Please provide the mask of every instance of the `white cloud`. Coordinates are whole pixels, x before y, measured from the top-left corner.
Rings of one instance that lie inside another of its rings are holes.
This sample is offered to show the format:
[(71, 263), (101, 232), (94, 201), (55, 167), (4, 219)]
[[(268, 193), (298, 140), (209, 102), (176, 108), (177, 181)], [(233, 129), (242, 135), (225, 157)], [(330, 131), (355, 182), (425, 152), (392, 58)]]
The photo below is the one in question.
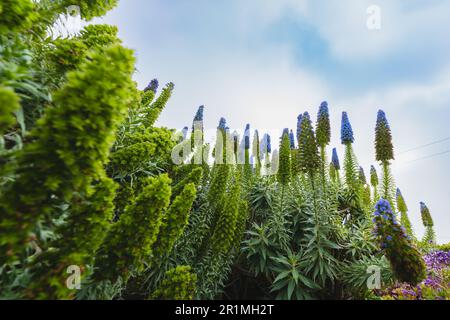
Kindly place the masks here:
[[(444, 50), (448, 52), (450, 48), (448, 42), (444, 41), (450, 30), (450, 26), (447, 21), (447, 17), (443, 12), (450, 12), (450, 3), (446, 1), (437, 1), (419, 5), (413, 1), (408, 2), (387, 0), (344, 0), (315, 1), (309, 0), (307, 4), (302, 4), (302, 7), (307, 8), (305, 15), (303, 11), (298, 11), (301, 15), (298, 19), (304, 19), (316, 28), (329, 45), (332, 52), (336, 58), (344, 60), (355, 59), (360, 59), (364, 60), (377, 58), (381, 56), (396, 53), (401, 49), (405, 55), (411, 54), (413, 50)], [(381, 10), (381, 30), (369, 30), (366, 25), (368, 17), (367, 8), (372, 5), (377, 5)]]
[(215, 127), (220, 117), (225, 117), (232, 128), (242, 128), (247, 121), (262, 130), (269, 130), (273, 128), (294, 127), (296, 116), (310, 106), (316, 108), (326, 94), (326, 88), (316, 76), (293, 66), (288, 51), (281, 48), (273, 48), (258, 54), (254, 53), (240, 52), (217, 55), (208, 60), (201, 63), (201, 67), (192, 70), (188, 63), (185, 71), (176, 71), (177, 77), (174, 81), (179, 84), (176, 88), (172, 102), (172, 109), (162, 114), (160, 122), (180, 127), (190, 121), (197, 105), (206, 104), (206, 126)]

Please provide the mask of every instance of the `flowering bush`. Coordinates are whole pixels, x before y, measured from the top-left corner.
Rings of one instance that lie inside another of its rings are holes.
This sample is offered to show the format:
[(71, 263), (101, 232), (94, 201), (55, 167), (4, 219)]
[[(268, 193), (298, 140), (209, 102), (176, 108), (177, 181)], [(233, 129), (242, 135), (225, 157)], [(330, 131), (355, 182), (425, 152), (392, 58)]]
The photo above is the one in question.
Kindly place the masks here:
[(409, 283), (413, 285), (417, 284), (425, 278), (425, 266), (423, 260), (418, 251), (413, 245), (411, 241), (411, 237), (406, 234), (406, 229), (400, 225), (395, 214), (392, 209), (390, 204), (386, 199), (381, 199), (376, 203), (373, 222), (375, 223), (375, 228), (374, 232), (381, 248), (385, 251), (390, 262), (396, 278), (400, 281)]
[(442, 251), (434, 251), (424, 256), (427, 270), (427, 278), (415, 286), (403, 283), (399, 284), (384, 291), (379, 294), (384, 300), (450, 300), (450, 253)]

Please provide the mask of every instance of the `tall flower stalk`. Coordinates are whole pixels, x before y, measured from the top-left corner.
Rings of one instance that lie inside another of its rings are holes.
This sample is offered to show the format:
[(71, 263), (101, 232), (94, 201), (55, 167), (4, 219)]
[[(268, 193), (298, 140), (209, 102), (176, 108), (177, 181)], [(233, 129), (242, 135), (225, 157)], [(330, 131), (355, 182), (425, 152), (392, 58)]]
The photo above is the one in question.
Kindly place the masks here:
[(278, 181), (282, 186), (283, 190), (287, 186), (290, 181), (291, 175), (291, 151), (290, 144), (289, 131), (288, 129), (284, 129), (281, 139), (280, 143), (279, 164), (278, 171), (277, 175)]
[(361, 198), (363, 202), (366, 207), (371, 207), (371, 194), (370, 187), (367, 183), (367, 181), (363, 167), (360, 166), (359, 169), (359, 178), (361, 185)]
[(376, 160), (380, 162), (383, 171), (382, 178), (382, 182), (380, 191), (381, 197), (385, 198), (392, 204), (394, 200), (394, 181), (390, 169), (390, 161), (394, 159), (394, 151), (392, 141), (392, 136), (390, 127), (384, 111), (378, 110), (377, 121), (375, 131), (375, 144)]
[(316, 137), (314, 131), (309, 114), (305, 112), (302, 117), (301, 130), (299, 142), (299, 164), (302, 171), (306, 173), (312, 178), (320, 167), (320, 159)]
[(159, 97), (147, 108), (143, 111), (147, 114), (146, 115), (143, 120), (144, 126), (149, 127), (153, 126), (162, 111), (165, 107), (172, 94), (174, 87), (174, 83), (168, 83), (162, 91)]
[(357, 162), (356, 157), (354, 154), (352, 145), (354, 141), (354, 137), (352, 127), (349, 120), (347, 113), (343, 111), (342, 115), (341, 130), (341, 141), (345, 148), (344, 166), (345, 176), (345, 180), (347, 187), (357, 192), (360, 186), (359, 179), (358, 165)]
[(303, 172), (309, 177), (312, 189), (314, 202), (314, 209), (317, 215), (316, 191), (315, 180), (316, 174), (320, 168), (320, 164), (321, 162), (318, 149), (317, 141), (309, 114), (305, 112), (302, 117), (300, 138), (299, 141), (299, 169)]
[(296, 135), (298, 143), (300, 143), (300, 137), (302, 129), (301, 130), (302, 122), (303, 114), (300, 114), (297, 118), (297, 124)]
[(341, 166), (340, 168), (340, 163), (338, 155), (337, 150), (336, 148), (333, 148), (332, 155), (332, 159), (330, 165), (330, 175), (333, 181), (336, 182), (339, 186), (340, 182), (340, 172)]
[(290, 130), (289, 137), (290, 141), (291, 155), (291, 173), (292, 177), (296, 177), (297, 176), (299, 172), (298, 167), (298, 150), (296, 147), (296, 142), (295, 135), (293, 131), (294, 130)]
[(426, 228), (424, 238), (423, 236), (422, 242), (426, 245), (434, 245), (436, 242), (436, 237), (434, 229), (434, 223), (429, 209), (425, 203), (421, 201), (420, 206), (420, 208), (422, 220), (424, 227)]
[(260, 147), (260, 143), (259, 134), (258, 130), (255, 130), (253, 139), (252, 150), (253, 160), (254, 158), (255, 172), (257, 176), (259, 176), (261, 172), (261, 164)]
[(370, 172), (370, 181), (373, 188), (373, 198), (375, 204), (379, 199), (378, 191), (379, 181), (377, 172), (374, 166), (372, 164)]
[(263, 171), (265, 175), (267, 175), (271, 173), (271, 164), (270, 155), (272, 152), (271, 143), (271, 139), (270, 135), (266, 133), (267, 134), (264, 134), (262, 139), (260, 143), (260, 156), (263, 167)]
[(244, 164), (244, 181), (246, 182), (250, 182), (252, 177), (252, 165), (250, 162), (250, 124), (247, 124), (245, 128), (244, 135)]
[(317, 143), (320, 149), (321, 166), (320, 171), (321, 169), (321, 176), (322, 180), (323, 188), (325, 188), (326, 178), (326, 173), (325, 166), (327, 162), (326, 157), (326, 146), (330, 143), (331, 135), (331, 129), (329, 115), (328, 104), (325, 100), (320, 106), (318, 113), (316, 131)]
[(415, 239), (415, 237), (410, 220), (408, 216), (408, 209), (404, 198), (400, 189), (398, 188), (397, 187), (396, 196), (397, 208), (401, 215), (400, 220), (401, 225), (405, 228), (408, 235), (413, 239)]

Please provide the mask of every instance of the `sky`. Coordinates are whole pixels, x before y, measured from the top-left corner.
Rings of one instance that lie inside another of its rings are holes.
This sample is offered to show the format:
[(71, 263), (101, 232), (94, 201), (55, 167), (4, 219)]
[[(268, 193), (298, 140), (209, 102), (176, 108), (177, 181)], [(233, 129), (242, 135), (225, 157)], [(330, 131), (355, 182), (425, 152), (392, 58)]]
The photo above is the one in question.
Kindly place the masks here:
[[(355, 134), (354, 148), (359, 161), (368, 173), (371, 164), (375, 164), (373, 141), (377, 110), (381, 108), (386, 112), (393, 133), (396, 159), (393, 163), (393, 175), (408, 204), (410, 218), (417, 235), (422, 236), (424, 232), (420, 217), (419, 201), (424, 201), (429, 207), (435, 221), (438, 243), (450, 243), (450, 153), (433, 156), (450, 150), (450, 115), (450, 25), (448, 21), (450, 2), (446, 0), (276, 0), (187, 0), (121, 0), (118, 7), (96, 22), (115, 24), (119, 27), (119, 34), (126, 46), (135, 50), (137, 58), (137, 71), (134, 78), (143, 89), (152, 78), (158, 78), (161, 84), (175, 82), (174, 94), (158, 121), (159, 125), (179, 129), (191, 125), (193, 117), (199, 105), (205, 105), (205, 127), (215, 129), (220, 117), (225, 117), (230, 128), (242, 131), (246, 123), (262, 132), (270, 132), (276, 142), (284, 127), (295, 128), (297, 116), (307, 110), (315, 119), (321, 101), (329, 102), (332, 125), (332, 147), (337, 147), (342, 159), (343, 147), (340, 143), (340, 120), (342, 111), (347, 111)], [(445, 141), (422, 147), (439, 140)]]

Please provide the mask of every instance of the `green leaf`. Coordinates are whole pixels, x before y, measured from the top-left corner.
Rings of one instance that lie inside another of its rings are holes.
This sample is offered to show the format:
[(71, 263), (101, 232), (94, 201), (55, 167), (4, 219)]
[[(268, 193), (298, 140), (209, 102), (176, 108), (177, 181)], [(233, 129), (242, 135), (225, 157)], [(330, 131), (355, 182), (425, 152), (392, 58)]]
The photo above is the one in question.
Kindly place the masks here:
[(272, 285), (271, 292), (273, 292), (279, 290), (287, 286), (289, 282), (289, 280), (287, 279), (285, 279), (278, 282), (279, 283), (275, 283)]
[(290, 281), (288, 287), (288, 299), (290, 300), (294, 291), (295, 287), (295, 283), (294, 281)]
[(23, 109), (21, 106), (16, 112), (15, 110), (15, 115), (18, 123), (20, 127), (22, 132), (22, 136), (24, 136), (26, 133), (26, 128), (24, 114)]
[(275, 278), (274, 283), (278, 282), (280, 280), (286, 278), (289, 274), (290, 276), (290, 271), (285, 271), (281, 273)]
[(298, 271), (296, 270), (298, 269), (294, 269), (292, 272), (293, 279), (294, 279), (296, 283), (298, 283), (299, 275)]

